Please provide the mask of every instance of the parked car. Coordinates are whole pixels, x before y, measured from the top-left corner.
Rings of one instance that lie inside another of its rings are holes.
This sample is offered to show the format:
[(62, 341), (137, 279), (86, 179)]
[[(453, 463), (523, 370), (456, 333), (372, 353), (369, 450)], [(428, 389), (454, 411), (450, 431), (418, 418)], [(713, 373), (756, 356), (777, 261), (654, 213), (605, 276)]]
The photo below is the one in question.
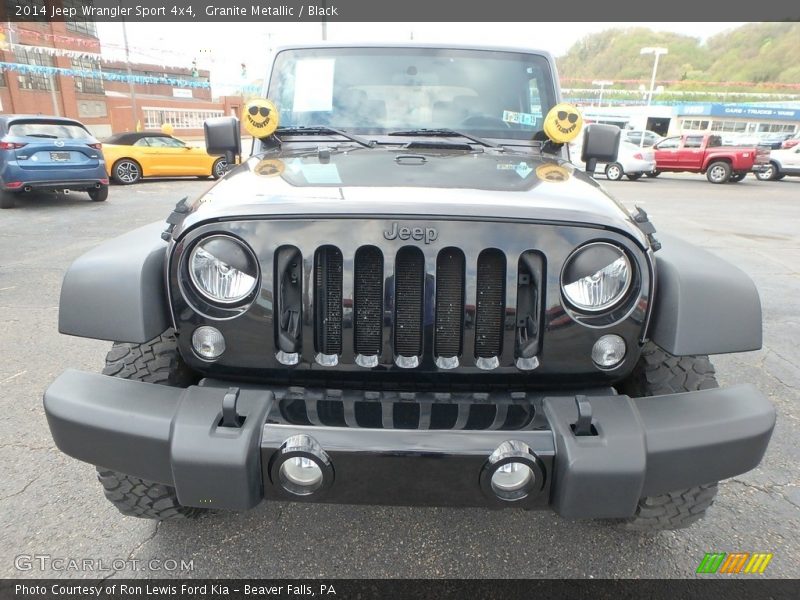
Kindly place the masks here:
[(621, 142), (619, 146), (617, 160), (611, 163), (607, 163), (604, 168), (604, 173), (609, 180), (616, 181), (622, 179), (623, 175), (628, 177), (631, 180), (637, 180), (643, 175), (650, 173), (656, 170), (655, 154), (652, 149), (646, 148), (642, 148), (630, 142)]
[[(653, 131), (649, 130), (623, 130), (622, 135), (622, 140), (629, 142), (638, 146), (651, 147), (660, 141), (664, 139), (664, 137)], [(642, 145), (641, 142), (642, 136), (644, 136), (644, 142)]]
[(16, 196), (34, 191), (86, 191), (93, 201), (106, 201), (108, 194), (108, 180), (99, 142), (80, 121), (61, 117), (13, 114), (0, 116), (0, 209), (14, 208)]
[(204, 148), (191, 146), (179, 139), (160, 132), (131, 132), (115, 134), (103, 141), (103, 151), (109, 175), (115, 183), (126, 185), (135, 183), (144, 177), (158, 177), (191, 176), (220, 178), (227, 168), (225, 157), (210, 156)]
[(741, 181), (749, 171), (758, 172), (768, 167), (770, 149), (764, 146), (723, 146), (720, 135), (698, 134), (691, 134), (666, 138), (654, 146), (656, 162), (656, 170), (652, 175), (657, 175), (662, 172), (690, 172), (705, 173), (709, 182), (718, 184)]
[(782, 149), (789, 149), (794, 147), (800, 144), (800, 131), (799, 131), (793, 135), (793, 136), (786, 140), (782, 144)]
[[(637, 180), (644, 175), (652, 173), (656, 167), (654, 152), (649, 148), (642, 148), (629, 142), (621, 141), (619, 147), (616, 161), (608, 163), (597, 162), (595, 173), (601, 172), (605, 174), (606, 178), (612, 181), (617, 181), (626, 176), (631, 180)], [(570, 146), (570, 156), (576, 164), (581, 155), (581, 142)]]
[(797, 145), (792, 148), (772, 151), (769, 158), (769, 166), (764, 170), (756, 173), (756, 177), (760, 180), (764, 181), (769, 180), (778, 180), (782, 179), (786, 176), (800, 176), (800, 145)]
[(758, 142), (759, 145), (763, 145), (768, 147), (772, 150), (777, 150), (782, 148), (783, 142), (792, 137), (790, 133), (773, 133), (771, 134), (763, 135)]

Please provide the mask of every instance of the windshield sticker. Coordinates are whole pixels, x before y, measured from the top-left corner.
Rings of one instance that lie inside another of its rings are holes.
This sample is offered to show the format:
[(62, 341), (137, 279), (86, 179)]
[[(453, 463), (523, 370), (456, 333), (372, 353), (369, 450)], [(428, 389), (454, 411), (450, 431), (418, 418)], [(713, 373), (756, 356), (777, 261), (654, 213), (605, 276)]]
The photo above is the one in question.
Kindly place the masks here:
[(522, 161), (518, 163), (500, 163), (496, 165), (496, 170), (504, 170), (515, 171), (520, 178), (525, 179), (533, 170), (527, 162)]
[(535, 127), (537, 124), (537, 119), (536, 115), (529, 113), (524, 113), (505, 110), (503, 111), (502, 120), (505, 122), (526, 125)]
[(294, 88), (293, 112), (320, 111), (330, 112), (332, 109), (334, 71), (335, 59), (309, 59), (307, 60), (299, 60), (296, 65)]

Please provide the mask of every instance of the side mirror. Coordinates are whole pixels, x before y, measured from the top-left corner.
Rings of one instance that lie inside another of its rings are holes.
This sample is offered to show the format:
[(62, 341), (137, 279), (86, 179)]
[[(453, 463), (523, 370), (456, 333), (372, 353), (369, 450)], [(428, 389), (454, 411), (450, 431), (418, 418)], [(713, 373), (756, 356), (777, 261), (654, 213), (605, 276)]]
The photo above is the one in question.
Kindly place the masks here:
[(216, 117), (205, 120), (204, 125), (204, 129), (206, 149), (207, 153), (211, 155), (224, 155), (229, 169), (235, 164), (235, 157), (241, 154), (241, 138), (239, 120), (234, 117)]
[(617, 158), (620, 141), (621, 130), (617, 127), (612, 125), (592, 124), (585, 128), (581, 157), (581, 161), (586, 164), (586, 172), (593, 176), (597, 162), (608, 163), (615, 162)]

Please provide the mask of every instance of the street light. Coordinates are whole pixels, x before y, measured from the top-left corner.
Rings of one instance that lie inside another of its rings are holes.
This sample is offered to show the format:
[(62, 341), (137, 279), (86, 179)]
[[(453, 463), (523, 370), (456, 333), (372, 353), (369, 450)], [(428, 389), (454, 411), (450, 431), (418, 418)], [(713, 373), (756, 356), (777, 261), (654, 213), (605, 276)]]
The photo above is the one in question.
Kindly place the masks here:
[[(661, 47), (645, 47), (640, 50), (640, 55), (650, 54), (654, 54), (654, 63), (649, 92), (647, 100), (647, 107), (650, 107), (655, 86), (656, 76), (658, 66), (659, 58), (662, 55), (668, 54), (668, 49)], [(643, 147), (644, 135), (646, 128), (646, 122), (641, 136), (640, 147)]]
[(597, 81), (592, 81), (592, 85), (600, 86), (600, 89), (598, 103), (598, 108), (602, 107), (602, 99), (605, 86), (610, 86), (614, 85), (614, 81), (600, 80), (595, 80)]

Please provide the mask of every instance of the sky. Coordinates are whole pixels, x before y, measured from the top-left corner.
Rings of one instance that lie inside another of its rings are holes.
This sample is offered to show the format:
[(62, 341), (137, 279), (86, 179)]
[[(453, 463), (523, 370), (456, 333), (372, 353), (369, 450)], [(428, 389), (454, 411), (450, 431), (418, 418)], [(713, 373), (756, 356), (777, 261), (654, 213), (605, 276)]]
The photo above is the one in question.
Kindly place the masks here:
[[(237, 86), (264, 77), (271, 48), (287, 44), (322, 40), (322, 27), (320, 23), (134, 23), (127, 23), (127, 32), (132, 61), (154, 64), (190, 67), (193, 59), (197, 59), (199, 68), (210, 70), (214, 95), (233, 93)], [(739, 26), (744, 23), (636, 23), (586, 23), (582, 22), (560, 23), (341, 23), (327, 23), (327, 40), (343, 42), (400, 42), (412, 39), (419, 42), (473, 43), (543, 49), (557, 56), (565, 54), (572, 45), (585, 35), (617, 27), (646, 27), (654, 30), (676, 32), (705, 39), (716, 34)], [(104, 55), (124, 59), (122, 24), (101, 22), (97, 24)], [(245, 81), (241, 78), (241, 63), (245, 63), (247, 74)]]

